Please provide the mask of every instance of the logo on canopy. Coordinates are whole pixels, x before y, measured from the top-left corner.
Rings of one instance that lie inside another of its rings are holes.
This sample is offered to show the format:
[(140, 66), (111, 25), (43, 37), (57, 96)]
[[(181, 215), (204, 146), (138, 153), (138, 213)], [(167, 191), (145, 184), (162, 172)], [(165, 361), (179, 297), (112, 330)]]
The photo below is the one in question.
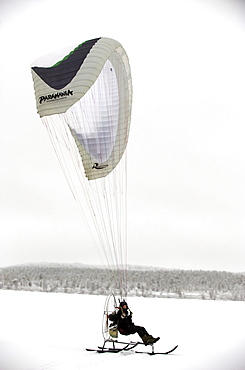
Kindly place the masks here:
[(73, 95), (73, 91), (69, 89), (64, 91), (51, 94), (45, 95), (39, 97), (39, 103), (41, 104), (48, 101), (48, 102), (53, 101), (59, 99), (63, 99), (71, 95)]
[(91, 168), (94, 169), (103, 169), (109, 166), (107, 165), (109, 164), (102, 165), (104, 164), (94, 163), (93, 167)]

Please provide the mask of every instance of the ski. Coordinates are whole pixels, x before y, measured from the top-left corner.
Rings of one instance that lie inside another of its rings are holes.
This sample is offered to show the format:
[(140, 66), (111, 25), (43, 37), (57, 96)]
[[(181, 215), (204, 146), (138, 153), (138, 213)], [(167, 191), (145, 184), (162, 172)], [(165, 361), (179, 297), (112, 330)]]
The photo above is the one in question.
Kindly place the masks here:
[(177, 344), (176, 346), (171, 349), (171, 350), (164, 352), (157, 352), (151, 351), (153, 352), (141, 351), (135, 351), (135, 353), (139, 353), (151, 355), (166, 355), (172, 353), (178, 346)]
[(133, 342), (127, 343), (123, 342), (119, 342), (120, 344), (124, 344), (124, 347), (120, 348), (116, 348), (114, 347), (110, 348), (106, 347), (102, 346), (104, 347), (99, 346), (98, 349), (85, 349), (88, 351), (95, 351), (99, 353), (105, 353), (103, 352), (110, 353), (117, 353), (123, 351), (127, 351), (131, 350), (137, 346), (139, 344), (143, 344), (139, 342)]
[(96, 349), (92, 349), (86, 348), (86, 351), (91, 351), (99, 353), (118, 353), (122, 351), (124, 349), (98, 349), (100, 348)]
[[(122, 348), (118, 349), (114, 348), (104, 348), (100, 347), (97, 349), (90, 349), (86, 348), (87, 351), (91, 351), (99, 353), (118, 353), (124, 351), (128, 351), (132, 349), (134, 347), (126, 348)], [(141, 351), (133, 351), (134, 353), (139, 354), (157, 355), (167, 355), (171, 353), (177, 349), (178, 345), (177, 345), (170, 350), (165, 352), (154, 352), (154, 350), (151, 351), (153, 352)]]

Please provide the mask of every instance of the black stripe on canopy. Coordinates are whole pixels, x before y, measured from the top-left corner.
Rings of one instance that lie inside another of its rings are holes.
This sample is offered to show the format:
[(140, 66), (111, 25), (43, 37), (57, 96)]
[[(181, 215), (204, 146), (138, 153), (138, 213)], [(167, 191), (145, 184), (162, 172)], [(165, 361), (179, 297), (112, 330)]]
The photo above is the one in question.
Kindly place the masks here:
[(80, 68), (86, 57), (92, 48), (100, 38), (89, 40), (80, 45), (76, 48), (66, 57), (58, 63), (51, 67), (31, 67), (41, 79), (48, 85), (56, 90), (60, 90), (70, 83), (75, 76), (77, 72)]

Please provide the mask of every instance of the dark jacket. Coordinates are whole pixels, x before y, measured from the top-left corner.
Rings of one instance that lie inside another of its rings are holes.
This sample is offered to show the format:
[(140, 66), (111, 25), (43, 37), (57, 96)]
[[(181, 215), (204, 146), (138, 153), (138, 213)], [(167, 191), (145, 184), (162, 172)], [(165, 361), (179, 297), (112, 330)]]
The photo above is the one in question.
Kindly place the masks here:
[(113, 321), (112, 326), (117, 325), (118, 329), (120, 333), (126, 335), (130, 333), (130, 328), (134, 327), (134, 323), (132, 321), (132, 314), (130, 310), (128, 309), (125, 310), (121, 308), (116, 312), (116, 311), (109, 315), (109, 320)]

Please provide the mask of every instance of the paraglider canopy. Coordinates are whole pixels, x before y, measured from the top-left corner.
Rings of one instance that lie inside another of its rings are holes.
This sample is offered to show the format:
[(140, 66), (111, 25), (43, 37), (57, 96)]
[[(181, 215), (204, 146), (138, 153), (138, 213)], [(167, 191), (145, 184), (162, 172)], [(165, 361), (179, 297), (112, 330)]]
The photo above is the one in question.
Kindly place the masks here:
[[(71, 131), (81, 156), (85, 172), (89, 180), (94, 179), (108, 175), (120, 161), (127, 145), (131, 113), (132, 95), (131, 75), (127, 56), (121, 44), (114, 40), (107, 38), (98, 38), (82, 43), (60, 59), (55, 60), (54, 55), (44, 57), (37, 60), (32, 68), (37, 108), (40, 117), (46, 117), (63, 114)], [(58, 59), (63, 52), (59, 52)]]
[(132, 96), (132, 85), (130, 68), (127, 55), (121, 44), (115, 40), (103, 37), (86, 41), (75, 47), (65, 49), (37, 59), (32, 65), (32, 75), (34, 83), (37, 110), (47, 130), (69, 185), (83, 215), (85, 222), (105, 264), (115, 271), (116, 288), (121, 297), (127, 297), (126, 276), (127, 263), (126, 180), (126, 157), (124, 153), (127, 146), (131, 116)]

